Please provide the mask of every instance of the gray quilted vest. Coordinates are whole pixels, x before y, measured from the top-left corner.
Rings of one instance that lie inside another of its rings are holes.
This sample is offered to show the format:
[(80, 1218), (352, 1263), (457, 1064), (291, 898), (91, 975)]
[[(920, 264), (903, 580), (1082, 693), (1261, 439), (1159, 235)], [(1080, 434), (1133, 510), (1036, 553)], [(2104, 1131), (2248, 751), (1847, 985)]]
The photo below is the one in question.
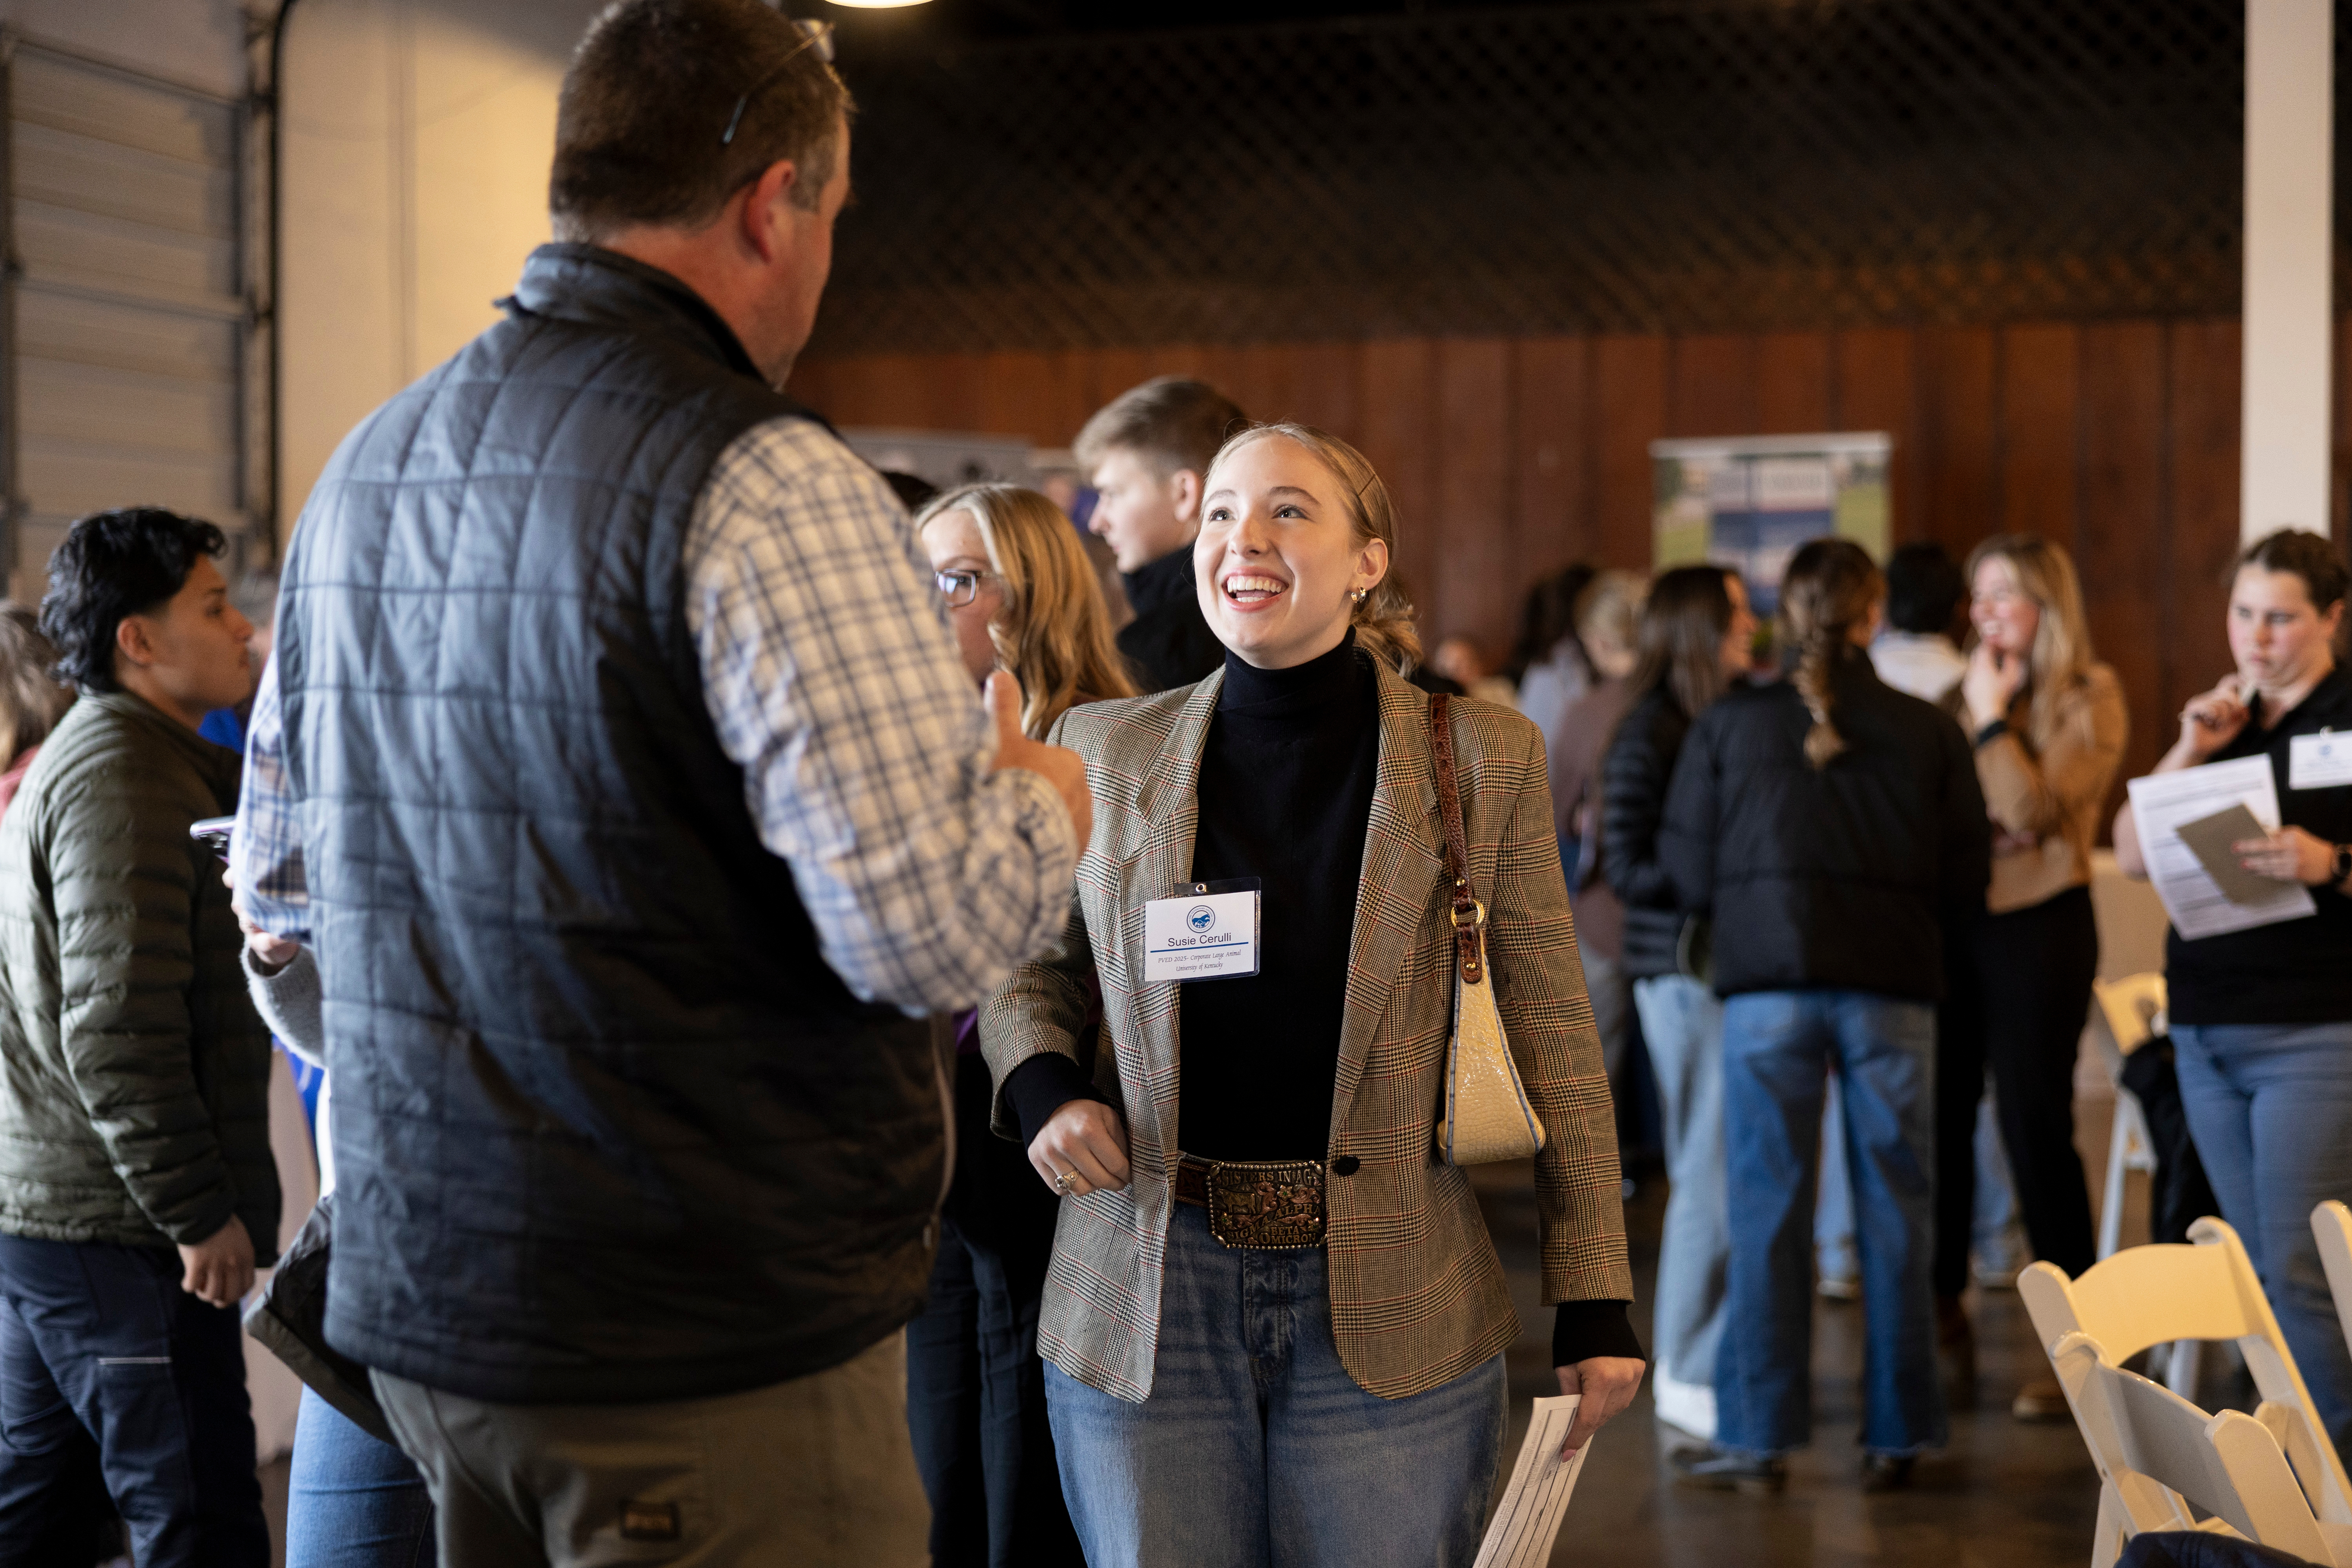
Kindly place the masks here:
[(277, 645), (291, 795), (299, 802), (330, 1053), (339, 1184), (327, 1331), (333, 1345), (374, 1368), (466, 1396), (507, 1403), (651, 1402), (751, 1389), (838, 1363), (897, 1329), (922, 1300), (944, 1151), (940, 1092), (925, 1026), (854, 998), (824, 963), (786, 863), (764, 849), (709, 715), (686, 617), (682, 552), (695, 500), (720, 451), (754, 425), (807, 414), (767, 387), (721, 319), (674, 278), (591, 246), (551, 245), (532, 254), (505, 320), (374, 413), (345, 440), (310, 497), (287, 566)]

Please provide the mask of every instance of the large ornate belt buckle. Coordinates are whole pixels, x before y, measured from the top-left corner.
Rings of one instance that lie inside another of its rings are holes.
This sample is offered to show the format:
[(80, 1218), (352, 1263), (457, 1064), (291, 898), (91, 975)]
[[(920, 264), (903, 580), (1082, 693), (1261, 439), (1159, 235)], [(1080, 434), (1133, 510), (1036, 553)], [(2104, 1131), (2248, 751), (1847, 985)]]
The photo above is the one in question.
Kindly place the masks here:
[(1301, 1249), (1323, 1244), (1326, 1220), (1322, 1166), (1315, 1162), (1212, 1162), (1207, 1175), (1207, 1205), (1211, 1232), (1224, 1247), (1260, 1249)]

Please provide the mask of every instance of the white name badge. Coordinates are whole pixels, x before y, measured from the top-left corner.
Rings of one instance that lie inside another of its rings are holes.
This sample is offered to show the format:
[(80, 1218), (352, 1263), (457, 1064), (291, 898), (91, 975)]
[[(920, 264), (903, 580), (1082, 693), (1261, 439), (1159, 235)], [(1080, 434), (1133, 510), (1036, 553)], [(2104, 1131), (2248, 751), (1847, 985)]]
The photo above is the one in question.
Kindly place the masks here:
[(2327, 788), (2352, 784), (2352, 732), (2329, 731), (2291, 738), (2289, 788), (2294, 790)]
[(1145, 981), (1151, 984), (1255, 975), (1259, 971), (1259, 889), (1254, 881), (1192, 884), (1174, 896), (1149, 901), (1145, 907)]

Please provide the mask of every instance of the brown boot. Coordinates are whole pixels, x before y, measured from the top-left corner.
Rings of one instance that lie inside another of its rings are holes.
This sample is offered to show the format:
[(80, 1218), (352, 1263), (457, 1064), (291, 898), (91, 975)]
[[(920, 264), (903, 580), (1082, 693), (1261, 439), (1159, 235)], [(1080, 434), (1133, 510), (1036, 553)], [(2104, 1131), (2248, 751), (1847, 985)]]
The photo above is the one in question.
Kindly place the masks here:
[(2071, 1420), (2072, 1413), (2062, 1387), (2053, 1375), (2031, 1380), (2022, 1387), (2012, 1402), (2012, 1415), (2018, 1421), (2032, 1423)]

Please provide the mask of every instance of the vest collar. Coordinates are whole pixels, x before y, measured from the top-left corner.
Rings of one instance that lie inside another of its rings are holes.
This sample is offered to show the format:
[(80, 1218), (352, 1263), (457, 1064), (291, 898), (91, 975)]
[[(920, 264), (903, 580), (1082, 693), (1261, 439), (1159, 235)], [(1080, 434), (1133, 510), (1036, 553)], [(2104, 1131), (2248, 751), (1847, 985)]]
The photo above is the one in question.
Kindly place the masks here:
[(765, 382), (733, 331), (710, 305), (675, 275), (593, 245), (569, 242), (541, 245), (530, 255), (514, 294), (497, 302), (509, 316), (547, 316), (567, 321), (664, 334), (744, 375)]

